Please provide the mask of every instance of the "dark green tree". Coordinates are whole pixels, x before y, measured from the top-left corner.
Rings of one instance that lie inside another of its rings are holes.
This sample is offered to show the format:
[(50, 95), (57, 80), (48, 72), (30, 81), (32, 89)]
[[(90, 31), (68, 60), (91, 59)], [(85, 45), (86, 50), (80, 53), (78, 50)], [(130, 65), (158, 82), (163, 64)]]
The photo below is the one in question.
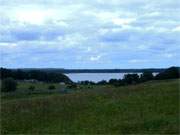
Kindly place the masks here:
[(65, 75), (61, 73), (55, 72), (50, 73), (52, 72), (50, 72), (38, 70), (19, 70), (21, 69), (15, 70), (11, 70), (3, 68), (0, 68), (0, 75), (1, 79), (7, 78), (10, 77), (15, 79), (18, 80), (32, 79), (45, 82), (59, 82), (72, 83), (72, 81)]
[(52, 90), (56, 88), (54, 85), (51, 85), (47, 88), (50, 90)]
[(166, 71), (161, 72), (155, 76), (155, 79), (163, 79), (161, 80), (166, 79), (171, 79), (180, 78), (180, 68), (178, 67), (171, 67), (165, 70)]
[(72, 83), (68, 85), (67, 88), (72, 89), (76, 89), (77, 88), (77, 84), (76, 83)]
[(154, 78), (153, 73), (150, 71), (144, 71), (141, 75), (140, 79), (142, 83), (143, 82), (148, 81), (150, 80), (153, 80)]
[(29, 85), (29, 90), (31, 90), (31, 91), (35, 90), (35, 86), (31, 85), (30, 87)]
[(124, 75), (124, 76), (123, 80), (125, 84), (134, 84), (139, 83), (139, 75), (137, 74), (128, 74)]
[(15, 91), (17, 87), (17, 82), (12, 78), (5, 78), (7, 79), (3, 79), (2, 82), (2, 86), (1, 90), (2, 92), (6, 92)]
[(101, 80), (103, 81), (100, 81), (96, 84), (102, 85), (106, 85), (107, 83), (107, 81), (105, 80)]
[(116, 79), (111, 79), (108, 81), (110, 82), (108, 83), (113, 85), (118, 83), (118, 80)]

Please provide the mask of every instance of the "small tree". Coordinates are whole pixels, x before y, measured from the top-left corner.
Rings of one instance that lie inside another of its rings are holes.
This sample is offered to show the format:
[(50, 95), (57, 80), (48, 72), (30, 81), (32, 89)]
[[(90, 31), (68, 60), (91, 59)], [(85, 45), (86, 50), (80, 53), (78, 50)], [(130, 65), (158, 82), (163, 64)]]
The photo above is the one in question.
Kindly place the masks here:
[(51, 85), (47, 88), (50, 90), (51, 90), (55, 89), (55, 86), (53, 85)]
[(76, 89), (77, 88), (77, 84), (75, 83), (71, 83), (73, 84), (69, 84), (67, 87), (67, 88), (72, 89)]
[(116, 79), (110, 79), (109, 81), (109, 85), (110, 84), (114, 85), (118, 83), (118, 80)]
[(107, 81), (105, 80), (101, 80), (103, 81), (100, 81), (96, 84), (101, 85), (106, 85), (107, 83)]
[(6, 92), (15, 91), (17, 87), (17, 82), (12, 78), (7, 78), (2, 81), (2, 86), (1, 90), (2, 92)]
[(33, 85), (29, 86), (29, 90), (33, 91), (34, 89), (35, 91), (35, 86), (31, 86)]
[(139, 78), (138, 74), (128, 74), (124, 75), (124, 76), (123, 80), (125, 84), (137, 84), (139, 82)]
[(151, 71), (144, 71), (141, 76), (140, 78), (142, 82), (149, 81), (149, 80), (153, 80), (154, 77)]

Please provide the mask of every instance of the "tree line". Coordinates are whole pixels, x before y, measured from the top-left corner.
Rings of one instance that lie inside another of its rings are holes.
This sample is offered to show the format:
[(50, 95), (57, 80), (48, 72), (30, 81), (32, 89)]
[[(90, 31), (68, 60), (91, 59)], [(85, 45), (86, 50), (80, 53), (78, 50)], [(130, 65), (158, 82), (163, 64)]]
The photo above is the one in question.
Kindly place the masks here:
[[(153, 76), (153, 74), (151, 71), (145, 70), (140, 76), (137, 74), (136, 73), (132, 74), (128, 74), (124, 75), (123, 79), (110, 79), (108, 82), (104, 80), (101, 81), (96, 83), (92, 81), (87, 81), (89, 80), (79, 82), (77, 83), (72, 82), (68, 77), (60, 73), (49, 73), (37, 70), (26, 71), (18, 70), (11, 70), (3, 68), (0, 69), (0, 77), (2, 81), (1, 90), (2, 91), (8, 92), (9, 91), (14, 91), (16, 90), (17, 82), (14, 80), (26, 80), (33, 79), (44, 82), (52, 82), (50, 83), (64, 82), (68, 84), (68, 88), (76, 88), (77, 86), (77, 84), (86, 85), (104, 85), (108, 84), (116, 86), (122, 86), (127, 85), (136, 84), (152, 80), (158, 80), (173, 79), (180, 78), (180, 68), (178, 67), (171, 67), (159, 73), (155, 76)], [(54, 89), (54, 86), (52, 86), (48, 88), (50, 89)], [(31, 87), (30, 87), (29, 89), (35, 89)]]
[(94, 84), (100, 85), (104, 85), (108, 84), (117, 86), (121, 86), (133, 84), (136, 84), (152, 80), (158, 80), (173, 79), (180, 78), (180, 68), (178, 67), (171, 67), (161, 72), (154, 76), (153, 77), (153, 72), (152, 72), (148, 70), (144, 70), (141, 75), (136, 74), (138, 73), (129, 74), (125, 74), (123, 78), (124, 79), (110, 79), (109, 81), (103, 80), (96, 83), (91, 81), (85, 80), (87, 81), (82, 81), (78, 82), (78, 84), (89, 85), (96, 85)]
[(29, 80), (33, 79), (38, 81), (47, 82), (51, 82), (55, 83), (60, 82), (70, 83), (72, 82), (68, 77), (63, 74), (59, 73), (50, 73), (38, 70), (23, 71), (19, 69), (15, 70), (6, 69), (4, 68), (0, 68), (0, 78), (3, 79), (8, 78), (12, 78), (16, 80)]

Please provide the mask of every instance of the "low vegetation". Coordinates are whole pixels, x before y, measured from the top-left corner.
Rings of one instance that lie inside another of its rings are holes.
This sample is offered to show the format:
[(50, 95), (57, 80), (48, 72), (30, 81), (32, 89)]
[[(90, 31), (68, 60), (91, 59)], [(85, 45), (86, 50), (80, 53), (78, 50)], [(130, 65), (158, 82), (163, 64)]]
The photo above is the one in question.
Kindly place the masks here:
[(17, 87), (17, 82), (12, 78), (5, 78), (4, 80), (3, 78), (1, 91), (4, 92), (8, 92), (15, 91)]
[(55, 86), (53, 85), (51, 85), (47, 88), (50, 90), (51, 90), (55, 89)]
[[(108, 82), (104, 80), (97, 83), (90, 81), (86, 81), (74, 83), (68, 79), (68, 83), (58, 83), (64, 81), (54, 74), (54, 81), (48, 81), (49, 79), (43, 81), (36, 76), (30, 77), (30, 79), (37, 79), (38, 81), (28, 81), (21, 79), (15, 80), (19, 76), (13, 76), (20, 72), (20, 71), (3, 70), (3, 74), (1, 74), (2, 83), (1, 94), (1, 134), (179, 134), (179, 78), (179, 68), (172, 67), (154, 76), (153, 76), (151, 71), (144, 71), (142, 75), (140, 76), (136, 74), (126, 74), (123, 79), (112, 79)], [(41, 76), (42, 72), (37, 74)], [(32, 75), (29, 70), (28, 74)]]
[[(179, 87), (179, 79), (174, 80), (152, 81), (134, 85), (119, 87), (114, 87), (111, 85), (95, 85), (89, 90), (83, 87), (81, 90), (66, 94), (57, 93), (45, 95), (30, 94), (25, 96), (23, 95), (14, 95), (10, 97), (5, 96), (1, 98), (1, 134), (179, 134)], [(35, 83), (35, 87), (39, 89), (48, 86), (48, 84)], [(29, 86), (20, 83), (18, 89), (19, 90)]]
[(67, 88), (74, 89), (78, 88), (77, 87), (76, 83), (72, 83), (72, 84), (67, 85)]
[(31, 87), (30, 85), (28, 89), (32, 91), (36, 90), (35, 89), (35, 86), (31, 85)]

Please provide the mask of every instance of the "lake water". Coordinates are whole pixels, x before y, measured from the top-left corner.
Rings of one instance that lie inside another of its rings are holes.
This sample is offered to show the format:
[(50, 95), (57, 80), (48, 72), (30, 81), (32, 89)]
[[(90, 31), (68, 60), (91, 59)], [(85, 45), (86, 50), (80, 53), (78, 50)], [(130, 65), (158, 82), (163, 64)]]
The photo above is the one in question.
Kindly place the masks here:
[[(126, 73), (68, 73), (70, 74), (66, 74), (71, 80), (75, 82), (88, 80), (91, 81), (96, 82), (104, 80), (109, 81), (111, 79), (122, 79)], [(155, 75), (158, 73), (153, 73), (153, 75)], [(141, 73), (138, 73), (139, 76)]]

